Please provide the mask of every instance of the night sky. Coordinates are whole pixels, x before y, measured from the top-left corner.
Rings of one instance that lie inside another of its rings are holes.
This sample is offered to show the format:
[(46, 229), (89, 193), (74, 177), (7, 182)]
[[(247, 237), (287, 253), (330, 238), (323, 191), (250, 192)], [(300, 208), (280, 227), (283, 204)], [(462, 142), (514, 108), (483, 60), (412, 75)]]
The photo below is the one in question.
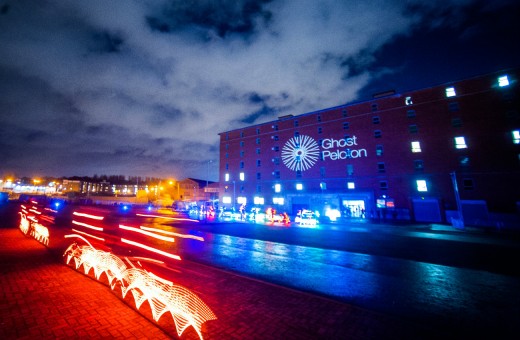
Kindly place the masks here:
[(50, 1), (0, 0), (0, 176), (83, 176), (104, 175), (150, 176), (181, 179), (189, 177), (218, 180), (219, 133), (272, 120), (287, 114), (295, 115), (371, 98), (372, 94), (392, 89), (398, 92), (417, 89), (518, 66), (520, 62), (520, 1), (401, 1), (325, 1), (309, 0), (239, 1), (130, 1)]

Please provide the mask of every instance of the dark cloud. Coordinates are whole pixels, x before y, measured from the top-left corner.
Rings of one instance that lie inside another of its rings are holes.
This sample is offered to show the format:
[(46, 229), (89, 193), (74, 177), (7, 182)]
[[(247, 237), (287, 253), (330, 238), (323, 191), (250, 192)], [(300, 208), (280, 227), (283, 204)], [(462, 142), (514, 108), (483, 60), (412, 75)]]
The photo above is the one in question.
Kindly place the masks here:
[(262, 6), (272, 1), (268, 0), (261, 1), (255, 0), (245, 0), (241, 1), (233, 0), (217, 1), (206, 0), (202, 1), (170, 1), (161, 8), (161, 13), (157, 16), (148, 16), (146, 20), (151, 29), (164, 33), (170, 33), (183, 30), (197, 29), (203, 32), (213, 32), (219, 37), (224, 38), (232, 34), (250, 35), (256, 31), (256, 24), (259, 22), (265, 25), (270, 19), (273, 14)]

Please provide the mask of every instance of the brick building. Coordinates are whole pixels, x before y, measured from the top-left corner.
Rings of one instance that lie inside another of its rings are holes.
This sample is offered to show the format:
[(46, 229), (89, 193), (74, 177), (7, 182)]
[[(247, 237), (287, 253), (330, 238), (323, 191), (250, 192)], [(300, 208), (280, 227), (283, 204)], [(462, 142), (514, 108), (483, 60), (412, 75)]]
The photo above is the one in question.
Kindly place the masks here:
[(263, 208), (271, 207), (294, 214), (302, 208), (325, 212), (330, 209), (339, 209), (344, 217), (379, 217), (426, 222), (449, 222), (463, 214), (465, 225), (502, 225), (517, 220), (520, 201), (520, 134), (519, 69), (513, 69), (404, 93), (389, 92), (375, 95), (372, 99), (308, 113), (279, 117), (278, 120), (220, 133), (220, 202), (225, 207), (232, 207), (242, 203)]

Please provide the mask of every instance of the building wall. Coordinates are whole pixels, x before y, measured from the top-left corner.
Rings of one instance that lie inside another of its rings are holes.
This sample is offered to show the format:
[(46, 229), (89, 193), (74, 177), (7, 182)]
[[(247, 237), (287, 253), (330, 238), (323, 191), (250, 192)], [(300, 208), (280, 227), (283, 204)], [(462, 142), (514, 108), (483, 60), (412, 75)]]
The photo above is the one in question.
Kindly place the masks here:
[[(291, 212), (302, 205), (311, 205), (318, 210), (341, 205), (343, 200), (363, 200), (367, 214), (377, 212), (376, 200), (384, 196), (393, 200), (399, 218), (422, 220), (420, 216), (415, 216), (414, 209), (422, 212), (421, 202), (437, 202), (442, 222), (446, 220), (445, 210), (457, 210), (456, 194), (450, 174), (455, 173), (460, 198), (463, 202), (484, 201), (490, 211), (514, 213), (519, 200), (520, 176), (520, 144), (515, 143), (512, 132), (520, 129), (518, 85), (518, 70), (515, 69), (410, 92), (388, 95), (370, 100), (298, 115), (281, 117), (275, 121), (220, 133), (220, 198), (236, 202), (239, 196), (247, 198), (248, 205), (252, 207), (255, 196), (264, 198), (264, 207), (273, 206), (273, 197), (284, 197), (284, 204), (278, 208)], [(302, 162), (293, 162), (292, 166), (304, 166), (300, 173), (283, 162), (284, 150), (297, 152), (297, 147), (287, 148), (294, 135), (311, 137), (315, 143), (303, 148), (308, 154)], [(510, 85), (502, 87), (498, 86), (498, 77), (507, 74)], [(456, 148), (454, 137), (464, 137), (467, 148)], [(428, 191), (418, 191), (416, 180), (426, 180)], [(412, 142), (419, 142), (421, 152), (412, 152)], [(449, 98), (445, 91), (452, 86), (457, 94)], [(313, 144), (317, 160), (311, 160)], [(281, 192), (275, 193), (275, 184), (281, 185)], [(304, 185), (302, 190), (295, 190), (296, 183)], [(348, 189), (348, 182), (354, 183), (355, 189)]]

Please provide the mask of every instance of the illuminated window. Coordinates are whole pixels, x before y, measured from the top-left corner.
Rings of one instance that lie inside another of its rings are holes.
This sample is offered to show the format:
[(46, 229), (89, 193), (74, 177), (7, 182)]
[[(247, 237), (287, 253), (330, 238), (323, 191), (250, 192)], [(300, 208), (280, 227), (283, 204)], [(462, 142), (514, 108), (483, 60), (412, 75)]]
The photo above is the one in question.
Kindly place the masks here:
[(262, 197), (254, 197), (254, 204), (257, 205), (263, 205), (264, 203), (264, 198)]
[(273, 197), (273, 204), (283, 205), (284, 203), (284, 198), (282, 197)]
[(452, 97), (456, 96), (456, 92), (454, 87), (449, 87), (445, 89), (446, 97)]
[(382, 156), (383, 154), (383, 145), (376, 145), (376, 156)]
[(461, 137), (456, 137), (454, 138), (455, 144), (456, 149), (463, 149), (467, 148), (467, 143), (466, 145), (465, 137), (463, 137), (459, 136)]
[(347, 188), (350, 189), (355, 189), (355, 183), (353, 182), (348, 182), (347, 184)]
[(281, 192), (281, 184), (275, 184), (274, 189), (276, 193), (277, 193)]
[(225, 176), (225, 181), (229, 181), (229, 173), (226, 173)]
[(412, 141), (411, 144), (411, 148), (412, 152), (417, 153), (421, 152), (422, 151), (421, 149), (420, 142), (418, 141)]
[(320, 185), (320, 189), (322, 190), (326, 190), (326, 183), (325, 182), (321, 182)]
[(227, 196), (225, 196), (222, 198), (222, 202), (225, 204), (227, 204), (231, 203), (232, 199), (231, 201), (231, 197)]
[(239, 175), (239, 177), (241, 181), (244, 181), (245, 177), (245, 175), (242, 171)]
[(303, 184), (301, 183), (297, 183), (296, 186), (296, 190), (303, 190)]
[(427, 182), (424, 180), (418, 180), (416, 181), (417, 189), (420, 192), (427, 192), (428, 190), (427, 186)]
[(509, 86), (509, 80), (507, 75), (502, 76), (498, 77), (498, 85), (501, 87)]
[(520, 130), (514, 130), (513, 132), (512, 130), (513, 142), (515, 144), (520, 144)]
[(246, 204), (247, 202), (247, 198), (242, 196), (238, 196), (240, 197), (237, 197), (237, 203), (242, 204)]
[(411, 105), (413, 104), (412, 97), (409, 96), (405, 98), (405, 105)]

